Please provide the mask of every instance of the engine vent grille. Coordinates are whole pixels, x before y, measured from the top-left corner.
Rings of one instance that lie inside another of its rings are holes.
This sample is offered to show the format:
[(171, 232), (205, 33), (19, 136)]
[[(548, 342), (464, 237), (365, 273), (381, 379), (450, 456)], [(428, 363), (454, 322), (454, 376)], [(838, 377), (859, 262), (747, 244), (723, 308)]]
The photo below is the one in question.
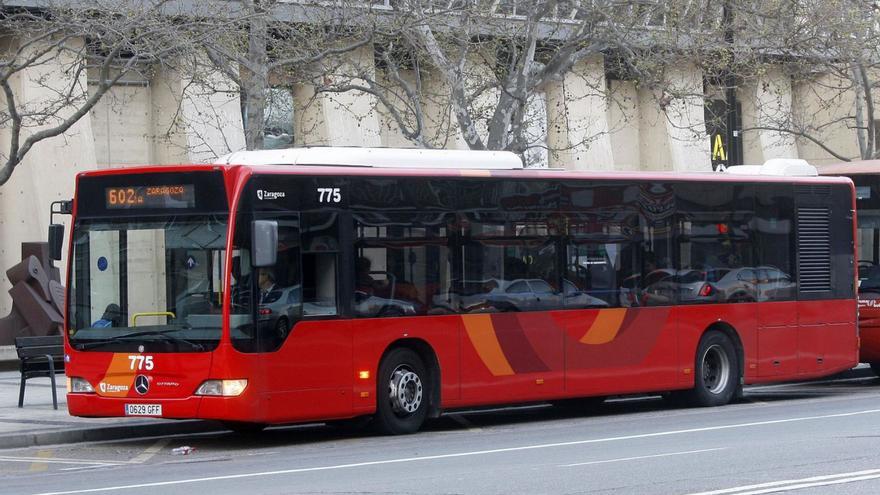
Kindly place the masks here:
[(822, 207), (800, 207), (798, 211), (798, 266), (799, 288), (800, 292), (825, 292), (831, 290), (831, 242), (830, 209)]

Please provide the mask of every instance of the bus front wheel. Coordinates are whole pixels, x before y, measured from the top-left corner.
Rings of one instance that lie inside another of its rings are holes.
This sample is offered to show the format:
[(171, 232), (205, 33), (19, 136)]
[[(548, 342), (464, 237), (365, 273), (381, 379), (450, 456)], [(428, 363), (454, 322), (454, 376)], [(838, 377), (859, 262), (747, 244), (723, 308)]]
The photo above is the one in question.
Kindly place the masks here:
[(379, 432), (386, 434), (406, 434), (415, 432), (420, 428), (426, 418), (430, 394), (428, 373), (422, 360), (417, 353), (410, 349), (401, 347), (391, 350), (382, 361), (379, 368), (377, 388), (377, 410), (374, 424)]
[(737, 354), (731, 339), (723, 333), (718, 331), (710, 331), (703, 336), (700, 342), (696, 356), (694, 388), (688, 392), (687, 397), (689, 403), (695, 406), (707, 407), (723, 405), (729, 403), (737, 391), (739, 379), (739, 368)]

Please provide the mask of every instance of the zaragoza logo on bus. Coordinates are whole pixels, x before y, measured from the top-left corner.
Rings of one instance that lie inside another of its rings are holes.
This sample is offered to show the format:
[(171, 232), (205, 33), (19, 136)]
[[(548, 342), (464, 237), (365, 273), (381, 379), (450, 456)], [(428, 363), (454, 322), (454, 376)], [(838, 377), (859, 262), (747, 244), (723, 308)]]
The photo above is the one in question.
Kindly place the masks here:
[(259, 189), (257, 191), (257, 196), (259, 200), (272, 200), (286, 197), (285, 192), (279, 191), (270, 191)]

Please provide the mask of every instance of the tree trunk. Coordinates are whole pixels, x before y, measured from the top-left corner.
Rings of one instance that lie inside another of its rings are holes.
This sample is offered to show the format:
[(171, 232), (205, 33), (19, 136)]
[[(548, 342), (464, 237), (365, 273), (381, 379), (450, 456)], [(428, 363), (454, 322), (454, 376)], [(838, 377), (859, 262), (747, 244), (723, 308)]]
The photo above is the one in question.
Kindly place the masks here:
[(242, 92), (245, 98), (245, 115), (244, 121), (246, 146), (248, 150), (262, 149), (263, 145), (264, 123), (268, 85), (267, 24), (266, 19), (258, 4), (254, 5), (255, 15), (250, 19), (248, 38), (248, 66), (243, 70), (242, 85)]

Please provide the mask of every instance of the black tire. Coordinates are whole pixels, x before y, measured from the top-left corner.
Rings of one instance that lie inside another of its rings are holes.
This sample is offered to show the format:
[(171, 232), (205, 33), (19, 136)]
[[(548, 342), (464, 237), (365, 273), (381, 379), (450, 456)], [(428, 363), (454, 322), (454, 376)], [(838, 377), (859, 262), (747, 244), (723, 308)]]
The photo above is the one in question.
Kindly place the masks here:
[(695, 366), (695, 383), (693, 389), (685, 393), (684, 397), (689, 405), (700, 407), (710, 407), (723, 405), (729, 403), (734, 397), (739, 386), (740, 377), (738, 357), (731, 339), (723, 333), (718, 331), (709, 331), (701, 338), (696, 355)]
[(391, 350), (380, 363), (377, 379), (377, 408), (374, 424), (377, 431), (384, 434), (394, 435), (414, 433), (420, 428), (426, 418), (431, 394), (429, 377), (425, 365), (417, 353), (410, 349), (401, 347)]
[(275, 333), (278, 339), (283, 341), (286, 337), (287, 333), (290, 329), (290, 325), (286, 317), (280, 317), (276, 323), (275, 329)]
[(236, 434), (242, 436), (252, 436), (261, 433), (267, 426), (266, 424), (260, 423), (229, 421), (224, 421), (223, 426), (231, 430)]
[(880, 376), (880, 362), (873, 362), (868, 364), (870, 365), (870, 366), (875, 375)]

